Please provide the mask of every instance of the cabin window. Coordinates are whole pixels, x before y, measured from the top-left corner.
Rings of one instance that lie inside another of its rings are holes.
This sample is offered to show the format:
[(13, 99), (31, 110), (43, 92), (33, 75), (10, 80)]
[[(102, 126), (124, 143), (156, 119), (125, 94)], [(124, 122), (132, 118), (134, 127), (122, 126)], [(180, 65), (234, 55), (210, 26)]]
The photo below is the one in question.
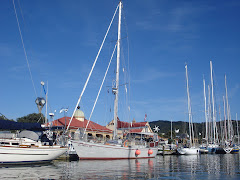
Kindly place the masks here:
[(6, 145), (10, 145), (10, 143), (8, 142), (1, 142), (1, 144)]

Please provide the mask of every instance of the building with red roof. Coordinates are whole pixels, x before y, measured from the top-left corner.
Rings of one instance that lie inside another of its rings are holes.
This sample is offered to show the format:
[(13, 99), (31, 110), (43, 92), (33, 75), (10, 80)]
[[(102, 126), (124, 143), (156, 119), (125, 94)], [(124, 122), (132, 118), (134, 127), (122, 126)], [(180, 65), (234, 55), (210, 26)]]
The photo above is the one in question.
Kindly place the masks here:
[[(113, 119), (106, 127), (98, 124), (92, 121), (85, 119), (84, 113), (79, 109), (77, 109), (74, 114), (72, 121), (70, 124), (68, 134), (73, 138), (78, 138), (73, 136), (75, 136), (75, 132), (78, 130), (81, 135), (83, 135), (84, 131), (86, 135), (87, 133), (88, 138), (103, 140), (112, 139), (113, 137), (114, 124)], [(153, 133), (153, 132), (148, 122), (136, 122), (134, 118), (132, 122), (128, 122), (120, 121), (118, 118), (117, 125), (118, 133), (118, 137), (122, 139), (129, 134), (143, 134), (148, 135)], [(46, 125), (46, 126), (50, 126), (58, 133), (63, 133), (67, 126), (68, 127), (71, 117), (64, 117), (57, 119)]]
[[(123, 136), (127, 136), (127, 134), (145, 134), (145, 135), (149, 134), (153, 134), (153, 132), (148, 122), (147, 121), (141, 122), (136, 122), (136, 121), (134, 118), (132, 122), (128, 122), (120, 121), (118, 118), (117, 123), (118, 134), (122, 134)], [(109, 129), (113, 130), (114, 128), (114, 120), (112, 120), (106, 127)]]
[[(72, 121), (70, 124), (69, 128), (69, 132), (72, 138), (77, 130), (81, 130), (79, 131), (82, 132), (86, 131), (86, 135), (87, 133), (88, 137), (97, 138), (108, 139), (112, 139), (113, 133), (113, 131), (104, 126), (102, 126), (92, 121), (85, 119), (84, 113), (79, 109), (78, 108), (74, 114)], [(51, 126), (56, 132), (60, 133), (64, 131), (69, 124), (71, 117), (64, 117), (51, 121), (53, 122), (47, 124), (47, 126)]]

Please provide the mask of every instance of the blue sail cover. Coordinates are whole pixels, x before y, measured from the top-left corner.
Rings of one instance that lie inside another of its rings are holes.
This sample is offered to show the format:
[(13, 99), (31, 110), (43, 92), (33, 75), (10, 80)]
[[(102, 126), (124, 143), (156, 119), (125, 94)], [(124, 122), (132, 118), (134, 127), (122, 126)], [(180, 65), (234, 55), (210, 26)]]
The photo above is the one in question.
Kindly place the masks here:
[(28, 130), (37, 131), (41, 131), (44, 129), (42, 128), (40, 123), (29, 123), (19, 122), (4, 120), (0, 120), (0, 131), (1, 129), (4, 130)]

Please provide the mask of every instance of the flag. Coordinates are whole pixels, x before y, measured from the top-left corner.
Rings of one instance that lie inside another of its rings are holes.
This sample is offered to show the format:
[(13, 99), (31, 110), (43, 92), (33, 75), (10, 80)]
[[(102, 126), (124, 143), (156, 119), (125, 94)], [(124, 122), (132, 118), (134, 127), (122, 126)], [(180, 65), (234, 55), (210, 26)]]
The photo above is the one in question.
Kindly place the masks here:
[(144, 121), (146, 121), (147, 115), (146, 113), (145, 116)]

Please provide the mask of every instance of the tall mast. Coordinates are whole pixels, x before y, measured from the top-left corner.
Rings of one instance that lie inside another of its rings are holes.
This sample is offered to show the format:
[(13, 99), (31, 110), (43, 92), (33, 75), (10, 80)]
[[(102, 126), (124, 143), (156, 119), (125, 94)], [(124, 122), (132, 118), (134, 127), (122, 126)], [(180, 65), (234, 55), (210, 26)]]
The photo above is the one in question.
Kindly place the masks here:
[(225, 84), (226, 98), (226, 106), (227, 112), (228, 126), (228, 134), (229, 140), (231, 140), (230, 127), (230, 114), (229, 110), (228, 97), (227, 89), (227, 85), (226, 74), (225, 76)]
[(46, 99), (46, 106), (45, 119), (45, 124), (47, 124), (47, 115), (48, 101), (48, 80), (47, 82), (47, 86)]
[(237, 131), (238, 143), (238, 147), (239, 145), (239, 131), (238, 126), (237, 113), (236, 114), (236, 119)]
[(192, 147), (192, 133), (191, 130), (192, 132), (191, 117), (191, 111), (190, 98), (189, 91), (188, 78), (188, 74), (187, 65), (185, 65), (186, 73), (187, 88), (187, 92), (188, 102), (188, 109), (189, 123), (189, 133), (190, 147)]
[(122, 3), (120, 0), (119, 5), (119, 17), (118, 28), (118, 32), (117, 49), (117, 60), (116, 77), (116, 82), (115, 93), (114, 110), (114, 131), (113, 138), (116, 139), (117, 137), (117, 127), (118, 111), (118, 101), (119, 85), (119, 74), (120, 58), (120, 48), (121, 32), (121, 13), (122, 7)]
[(213, 141), (215, 145), (216, 141), (216, 119), (215, 108), (214, 97), (213, 82), (213, 74), (212, 61), (210, 61), (211, 78), (212, 93), (212, 105), (213, 119), (213, 137), (214, 141)]
[(211, 141), (211, 145), (213, 143), (212, 134), (212, 124), (211, 109), (211, 96), (210, 85), (208, 85), (208, 123), (209, 127), (208, 130), (209, 134), (209, 138), (207, 138)]
[(225, 98), (223, 95), (224, 109), (224, 123), (225, 137), (226, 142), (228, 138), (227, 133), (227, 129), (226, 116), (226, 107), (225, 102)]
[(206, 94), (205, 83), (205, 79), (203, 79), (204, 93), (204, 106), (205, 110), (204, 108), (205, 115), (206, 125), (205, 123), (206, 127), (206, 133), (205, 136), (207, 145), (208, 143), (208, 124), (207, 109)]

